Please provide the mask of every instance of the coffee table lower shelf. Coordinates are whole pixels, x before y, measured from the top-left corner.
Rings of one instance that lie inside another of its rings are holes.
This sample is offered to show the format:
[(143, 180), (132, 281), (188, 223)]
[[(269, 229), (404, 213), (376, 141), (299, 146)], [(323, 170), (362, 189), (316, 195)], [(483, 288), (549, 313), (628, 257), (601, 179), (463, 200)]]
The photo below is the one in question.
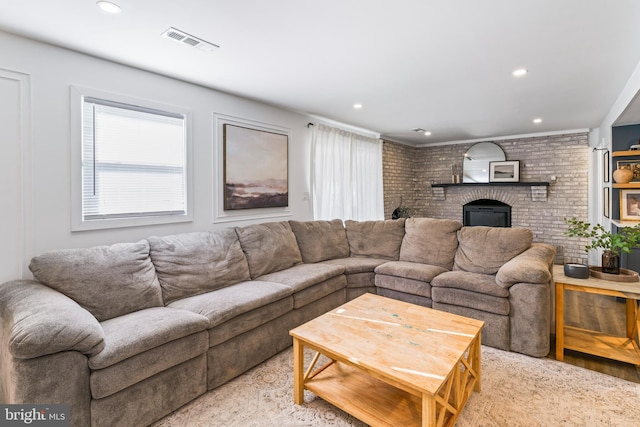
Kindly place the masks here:
[(400, 426), (422, 426), (422, 409), (421, 398), (370, 376), (361, 370), (339, 362), (334, 362), (313, 377), (305, 380), (304, 387), (326, 401), (370, 425), (395, 427)]

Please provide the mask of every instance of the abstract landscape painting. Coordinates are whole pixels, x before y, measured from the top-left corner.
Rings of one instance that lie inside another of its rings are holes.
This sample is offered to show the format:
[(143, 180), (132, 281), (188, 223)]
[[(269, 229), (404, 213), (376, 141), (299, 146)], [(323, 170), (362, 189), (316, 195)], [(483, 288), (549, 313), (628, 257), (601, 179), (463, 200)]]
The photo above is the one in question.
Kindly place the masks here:
[(281, 207), (288, 207), (288, 135), (231, 125), (224, 123), (224, 210), (230, 210)]

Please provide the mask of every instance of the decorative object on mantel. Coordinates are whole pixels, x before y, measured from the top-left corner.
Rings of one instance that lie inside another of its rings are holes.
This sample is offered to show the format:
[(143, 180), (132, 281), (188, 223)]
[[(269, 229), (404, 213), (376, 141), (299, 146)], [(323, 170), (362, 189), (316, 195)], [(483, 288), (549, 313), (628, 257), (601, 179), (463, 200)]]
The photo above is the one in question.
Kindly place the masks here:
[[(569, 219), (563, 218), (570, 225), (565, 234), (571, 237), (580, 237), (590, 239), (589, 244), (585, 245), (585, 253), (592, 249), (602, 248), (603, 251), (601, 259), (602, 263), (601, 271), (610, 275), (619, 275), (621, 270), (619, 265), (621, 252), (628, 253), (640, 242), (640, 224), (633, 227), (629, 227), (621, 228), (618, 233), (613, 233), (605, 229), (600, 223), (593, 226), (589, 223), (577, 219), (573, 217)], [(612, 280), (608, 278), (603, 278), (606, 280)]]
[(621, 166), (616, 169), (613, 173), (613, 178), (616, 183), (625, 184), (630, 182), (633, 178), (633, 171), (629, 167), (625, 166)]
[(506, 156), (503, 150), (498, 144), (491, 142), (478, 142), (470, 147), (463, 155), (463, 161), (462, 172), (463, 176), (462, 183), (489, 183), (489, 161), (502, 161), (506, 160)]
[(456, 162), (454, 162), (452, 166), (452, 183), (458, 184), (461, 183), (462, 167), (462, 165)]
[(493, 183), (494, 182), (519, 182), (519, 175), (520, 161), (490, 161), (489, 164), (489, 181)]
[(640, 281), (640, 275), (636, 272), (632, 270), (621, 268), (619, 274), (611, 274), (603, 272), (601, 267), (595, 267), (591, 266), (589, 269), (591, 276), (602, 279), (607, 280), (619, 282), (636, 282)]

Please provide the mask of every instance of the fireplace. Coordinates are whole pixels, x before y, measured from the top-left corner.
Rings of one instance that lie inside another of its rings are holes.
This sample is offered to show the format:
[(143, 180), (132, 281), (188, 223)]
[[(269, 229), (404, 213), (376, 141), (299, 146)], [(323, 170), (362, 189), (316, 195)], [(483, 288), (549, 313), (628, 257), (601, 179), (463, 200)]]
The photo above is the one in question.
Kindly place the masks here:
[(479, 199), (463, 205), (463, 224), (466, 226), (482, 226), (505, 227), (511, 227), (511, 206), (500, 201), (488, 199)]

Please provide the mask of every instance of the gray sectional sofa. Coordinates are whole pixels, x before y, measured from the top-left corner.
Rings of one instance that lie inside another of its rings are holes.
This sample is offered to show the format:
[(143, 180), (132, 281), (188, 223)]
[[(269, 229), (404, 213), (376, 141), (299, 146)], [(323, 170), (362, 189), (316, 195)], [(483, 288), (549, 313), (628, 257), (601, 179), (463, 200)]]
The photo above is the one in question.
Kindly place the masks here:
[(381, 221), (294, 221), (265, 223), (210, 232), (198, 232), (150, 238), (134, 243), (48, 252), (33, 258), (30, 265), (35, 280), (12, 281), (0, 285), (0, 403), (69, 403), (72, 426), (147, 425), (263, 361), (292, 344), (288, 330), (368, 291), (486, 321), (482, 339), (484, 344), (539, 357), (549, 353), (551, 266), (555, 252), (552, 246), (532, 242), (532, 232), (522, 228), (463, 227), (460, 222), (430, 218)]

